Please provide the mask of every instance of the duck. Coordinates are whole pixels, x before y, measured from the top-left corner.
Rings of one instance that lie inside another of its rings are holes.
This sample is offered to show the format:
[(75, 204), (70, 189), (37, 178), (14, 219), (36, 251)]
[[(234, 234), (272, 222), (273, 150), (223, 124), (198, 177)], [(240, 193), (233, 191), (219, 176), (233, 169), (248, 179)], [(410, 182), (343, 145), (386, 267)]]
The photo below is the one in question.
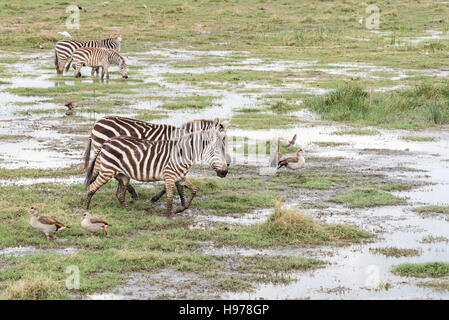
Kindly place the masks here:
[(75, 108), (74, 102), (71, 100), (65, 103), (65, 107), (69, 108), (68, 109), (65, 113), (67, 115), (73, 115), (74, 111), (73, 109)]
[(52, 234), (54, 239), (56, 239), (56, 232), (65, 229), (69, 229), (70, 227), (65, 225), (57, 220), (51, 217), (45, 216), (39, 216), (40, 211), (38, 207), (33, 206), (29, 209), (32, 216), (30, 220), (30, 224), (33, 228), (42, 232), (46, 235), (47, 241), (49, 240), (49, 235)]
[(91, 237), (92, 237), (94, 233), (102, 229), (105, 231), (106, 237), (108, 234), (107, 227), (110, 226), (106, 221), (92, 217), (90, 213), (86, 212), (83, 215), (83, 220), (82, 218), (81, 224), (82, 228), (89, 232), (91, 232)]
[(290, 157), (283, 159), (278, 162), (278, 169), (284, 166), (292, 170), (296, 170), (302, 168), (305, 164), (305, 160), (301, 153), (305, 151), (301, 148), (296, 151), (296, 157)]
[(288, 149), (289, 148), (295, 144), (296, 143), (296, 139), (297, 135), (295, 134), (292, 139), (293, 140), (288, 141), (290, 142), (284, 147)]

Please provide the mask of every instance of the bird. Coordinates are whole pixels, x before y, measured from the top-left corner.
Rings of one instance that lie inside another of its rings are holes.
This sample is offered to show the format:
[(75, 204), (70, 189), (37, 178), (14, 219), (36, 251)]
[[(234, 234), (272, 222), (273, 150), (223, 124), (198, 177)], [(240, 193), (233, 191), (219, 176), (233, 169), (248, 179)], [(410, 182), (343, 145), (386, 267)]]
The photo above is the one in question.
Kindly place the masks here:
[(74, 111), (75, 105), (74, 105), (72, 100), (69, 101), (65, 103), (65, 107), (69, 108), (68, 109), (65, 114), (69, 116), (72, 115), (73, 115)]
[(82, 228), (89, 232), (91, 232), (91, 237), (92, 237), (94, 233), (102, 229), (105, 231), (106, 237), (108, 234), (107, 227), (110, 226), (106, 221), (95, 218), (94, 218), (87, 212), (86, 211), (83, 215), (83, 220), (82, 218), (81, 224)]
[(304, 152), (301, 148), (296, 151), (296, 157), (290, 157), (283, 159), (278, 162), (278, 169), (284, 166), (292, 170), (296, 170), (303, 167), (305, 164), (305, 160), (303, 156), (299, 153)]
[(58, 32), (58, 34), (60, 34), (66, 37), (71, 38), (71, 35), (66, 31), (62, 31), (64, 32)]
[(45, 216), (39, 216), (39, 211), (38, 207), (33, 206), (29, 209), (32, 216), (30, 220), (30, 224), (33, 228), (42, 232), (46, 235), (47, 240), (49, 240), (49, 235), (53, 233), (53, 239), (56, 239), (56, 232), (63, 229), (67, 228), (69, 229), (70, 227), (65, 225), (62, 223), (51, 217)]
[(360, 20), (358, 21), (361, 26), (363, 23), (363, 18), (360, 18), (362, 19), (358, 19)]
[(296, 142), (296, 137), (297, 135), (295, 134), (292, 139), (293, 140), (289, 141), (288, 145), (285, 146), (286, 149), (287, 147), (287, 149), (294, 145)]

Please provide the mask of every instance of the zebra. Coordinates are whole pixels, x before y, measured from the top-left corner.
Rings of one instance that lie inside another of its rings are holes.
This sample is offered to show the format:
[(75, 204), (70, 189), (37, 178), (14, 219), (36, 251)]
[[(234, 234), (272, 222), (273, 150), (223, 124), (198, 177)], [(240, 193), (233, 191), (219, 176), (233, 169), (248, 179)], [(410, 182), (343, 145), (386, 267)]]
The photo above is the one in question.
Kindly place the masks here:
[[(105, 116), (96, 122), (93, 127), (91, 133), (84, 155), (84, 170), (87, 171), (90, 160), (91, 149), (93, 148), (94, 154), (98, 152), (99, 148), (103, 145), (105, 141), (116, 136), (124, 135), (141, 139), (152, 140), (168, 140), (177, 138), (190, 132), (210, 129), (214, 122), (213, 120), (199, 119), (188, 121), (179, 128), (171, 125), (163, 124), (156, 124), (130, 118), (118, 116)], [(139, 199), (137, 193), (132, 185), (128, 183), (127, 189), (131, 196), (135, 200)], [(185, 202), (183, 186), (177, 183), (177, 189), (180, 196), (181, 203), (183, 206)], [(224, 120), (219, 125), (219, 130), (224, 133), (229, 125), (229, 121)], [(151, 199), (152, 203), (158, 201), (165, 193), (165, 188)], [(226, 147), (226, 160), (228, 167), (231, 161), (227, 148), (228, 146), (227, 135), (225, 139)]]
[(81, 40), (65, 39), (58, 41), (55, 46), (55, 65), (57, 74), (62, 74), (64, 70), (64, 67), (68, 60), (68, 63), (64, 71), (68, 72), (70, 65), (72, 61), (72, 53), (77, 49), (81, 47), (103, 47), (112, 49), (120, 51), (121, 43), (121, 36), (117, 36), (113, 37), (100, 40), (93, 40), (85, 41)]
[(74, 77), (80, 77), (81, 75), (80, 70), (82, 66), (92, 66), (92, 71), (91, 73), (93, 77), (95, 72), (98, 74), (99, 67), (102, 67), (101, 79), (103, 80), (106, 73), (106, 79), (109, 79), (109, 75), (108, 68), (111, 65), (117, 65), (123, 78), (128, 78), (127, 73), (127, 65), (124, 58), (120, 54), (118, 51), (112, 49), (102, 48), (83, 47), (78, 49), (73, 52), (72, 57), (74, 62), (73, 67), (75, 70)]
[(125, 200), (126, 189), (130, 179), (142, 181), (157, 181), (164, 180), (167, 196), (167, 216), (172, 217), (173, 189), (178, 180), (190, 190), (190, 195), (185, 204), (175, 210), (175, 214), (188, 209), (196, 192), (196, 187), (185, 177), (191, 166), (196, 162), (200, 160), (206, 161), (219, 177), (224, 178), (228, 172), (225, 156), (225, 134), (219, 130), (219, 123), (217, 118), (213, 123), (213, 127), (208, 130), (195, 131), (173, 140), (164, 140), (152, 141), (126, 136), (113, 137), (104, 143), (95, 156), (89, 167), (86, 175), (85, 184), (88, 188), (88, 192), (85, 205), (87, 211), (92, 197), (98, 189), (112, 178), (116, 178), (119, 182), (116, 193), (117, 198), (124, 209), (130, 210)]

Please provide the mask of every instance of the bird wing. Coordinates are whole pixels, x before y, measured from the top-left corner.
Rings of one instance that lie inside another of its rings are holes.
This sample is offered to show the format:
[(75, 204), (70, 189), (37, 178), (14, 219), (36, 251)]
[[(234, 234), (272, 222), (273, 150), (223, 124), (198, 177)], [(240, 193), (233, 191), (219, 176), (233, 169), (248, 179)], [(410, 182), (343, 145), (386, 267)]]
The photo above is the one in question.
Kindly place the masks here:
[(62, 228), (66, 226), (62, 223), (51, 217), (45, 216), (40, 216), (38, 219), (39, 222), (43, 224), (51, 225), (55, 225), (58, 228)]
[(95, 218), (91, 218), (90, 221), (92, 224), (101, 223), (105, 225), (109, 225), (106, 221), (99, 219)]

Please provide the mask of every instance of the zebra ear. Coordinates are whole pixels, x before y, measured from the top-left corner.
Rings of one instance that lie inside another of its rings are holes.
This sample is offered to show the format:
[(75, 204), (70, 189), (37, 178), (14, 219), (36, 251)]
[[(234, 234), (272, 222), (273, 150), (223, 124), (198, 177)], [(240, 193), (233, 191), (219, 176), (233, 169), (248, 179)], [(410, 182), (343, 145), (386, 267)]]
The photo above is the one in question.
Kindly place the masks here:
[(223, 129), (227, 129), (229, 127), (230, 123), (230, 122), (229, 120), (225, 120), (221, 122), (221, 125), (225, 128)]
[(215, 118), (213, 124), (213, 126), (218, 128), (220, 123), (219, 118)]

